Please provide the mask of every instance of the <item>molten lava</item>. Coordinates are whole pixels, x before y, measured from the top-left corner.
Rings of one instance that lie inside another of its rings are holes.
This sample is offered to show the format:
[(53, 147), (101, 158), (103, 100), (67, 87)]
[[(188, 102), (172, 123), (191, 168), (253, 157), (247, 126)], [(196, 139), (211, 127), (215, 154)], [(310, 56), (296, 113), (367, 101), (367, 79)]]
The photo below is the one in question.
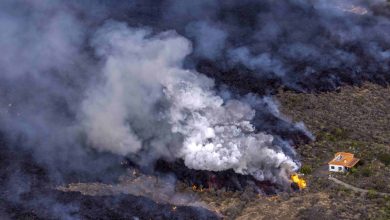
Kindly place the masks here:
[(299, 188), (301, 190), (305, 188), (306, 188), (307, 185), (305, 180), (299, 177), (300, 176), (296, 173), (295, 173), (291, 175), (291, 181), (296, 184)]
[(205, 190), (206, 189), (201, 186), (198, 186), (194, 184), (192, 186), (192, 190), (196, 192), (204, 192)]

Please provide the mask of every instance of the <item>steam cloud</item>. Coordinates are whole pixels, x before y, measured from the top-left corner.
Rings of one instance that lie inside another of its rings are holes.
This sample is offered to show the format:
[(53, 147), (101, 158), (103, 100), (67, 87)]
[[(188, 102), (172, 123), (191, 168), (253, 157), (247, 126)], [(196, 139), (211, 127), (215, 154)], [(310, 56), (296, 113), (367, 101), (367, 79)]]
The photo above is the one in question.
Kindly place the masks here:
[[(97, 55), (104, 59), (104, 84), (102, 88), (94, 86), (89, 96), (83, 103), (84, 112), (86, 116), (85, 129), (92, 144), (100, 149), (125, 155), (139, 152), (143, 146), (142, 141), (152, 137), (152, 142), (143, 147), (153, 148), (152, 152), (173, 152), (173, 157), (182, 158), (187, 166), (194, 169), (218, 171), (233, 169), (237, 172), (244, 174), (250, 174), (261, 180), (271, 180), (275, 181), (281, 178), (275, 171), (280, 169), (281, 165), (295, 170), (298, 166), (293, 160), (292, 155), (286, 155), (282, 148), (273, 143), (273, 136), (263, 133), (256, 133), (254, 126), (251, 122), (256, 112), (246, 103), (238, 100), (224, 100), (215, 93), (213, 80), (193, 71), (183, 69), (182, 64), (185, 57), (191, 53), (191, 45), (188, 40), (171, 31), (161, 33), (155, 36), (151, 35), (150, 31), (143, 29), (132, 29), (121, 23), (110, 22), (98, 30), (92, 44), (96, 47)], [(169, 140), (166, 134), (161, 134), (161, 130), (181, 136), (182, 143), (172, 144), (180, 147), (174, 150), (168, 148), (175, 139)], [(163, 127), (155, 126), (162, 123)]]
[[(358, 84), (366, 80), (382, 83), (389, 83), (390, 55), (390, 24), (388, 6), (385, 0), (323, 0), (319, 1), (301, 0), (276, 1), (270, 0), (197, 0), (147, 0), (117, 1), (5, 0), (0, 2), (0, 45), (3, 55), (0, 59), (0, 164), (8, 169), (0, 169), (0, 190), (5, 201), (22, 202), (29, 210), (51, 205), (52, 219), (75, 211), (75, 206), (65, 207), (46, 194), (37, 192), (35, 201), (25, 202), (25, 194), (33, 191), (41, 181), (59, 184), (77, 177), (104, 179), (114, 165), (122, 161), (119, 155), (134, 156), (136, 162), (144, 165), (151, 164), (158, 158), (174, 159), (181, 158), (189, 168), (217, 171), (231, 169), (239, 173), (249, 174), (260, 180), (283, 183), (285, 171), (299, 168), (299, 161), (291, 145), (295, 141), (290, 137), (297, 133), (312, 138), (301, 123), (293, 123), (278, 112), (278, 104), (270, 95), (282, 86), (299, 91), (317, 91), (333, 89), (345, 83)], [(24, 169), (26, 163), (43, 167), (48, 179), (41, 180)]]

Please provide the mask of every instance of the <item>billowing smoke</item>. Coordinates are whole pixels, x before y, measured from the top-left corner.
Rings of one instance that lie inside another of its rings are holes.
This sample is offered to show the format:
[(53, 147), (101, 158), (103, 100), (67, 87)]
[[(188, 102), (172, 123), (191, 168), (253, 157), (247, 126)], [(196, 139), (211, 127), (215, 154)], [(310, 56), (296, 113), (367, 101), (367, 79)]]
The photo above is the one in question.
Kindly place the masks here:
[(313, 138), (302, 123), (294, 123), (279, 113), (277, 103), (271, 96), (281, 87), (307, 92), (334, 89), (343, 84), (358, 84), (366, 80), (385, 84), (389, 83), (390, 45), (390, 30), (389, 7), (385, 0), (366, 1), (362, 0), (291, 0), (285, 1), (263, 0), (158, 0), (107, 1), (17, 0), (2, 0), (0, 4), (0, 45), (2, 52), (0, 59), (0, 166), (0, 192), (0, 203), (23, 205), (24, 209), (35, 210), (50, 206), (50, 219), (77, 211), (77, 205), (64, 205), (42, 190), (43, 186), (81, 179), (107, 180), (125, 155), (141, 166), (148, 166), (160, 158), (168, 160), (182, 159), (189, 168), (217, 171), (231, 169), (238, 173), (253, 175), (255, 178), (283, 184), (285, 173), (299, 167), (299, 157), (291, 146), (303, 139)]
[[(149, 30), (128, 28), (124, 23), (107, 22), (97, 33), (92, 42), (98, 56), (104, 60), (104, 83), (100, 86), (94, 85), (83, 105), (85, 117), (85, 130), (92, 145), (100, 149), (124, 155), (140, 152), (142, 148), (150, 148), (150, 153), (184, 159), (185, 164), (190, 168), (203, 170), (220, 171), (232, 169), (239, 173), (253, 175), (259, 180), (280, 180), (284, 177), (278, 174), (282, 167), (292, 170), (299, 166), (293, 161), (295, 154), (286, 154), (281, 147), (273, 143), (273, 136), (263, 133), (257, 133), (252, 122), (256, 112), (245, 102), (233, 99), (225, 100), (216, 94), (213, 80), (194, 71), (183, 69), (183, 61), (186, 56), (191, 53), (191, 42), (171, 31), (153, 36)], [(147, 139), (149, 143), (142, 143)], [(179, 144), (174, 142), (180, 140)]]
[[(134, 24), (144, 23), (163, 29), (174, 29), (194, 42), (194, 51), (191, 57), (194, 65), (205, 73), (233, 86), (234, 82), (231, 78), (248, 80), (248, 84), (253, 83), (247, 78), (256, 79), (256, 85), (266, 86), (270, 90), (275, 89), (275, 84), (280, 84), (292, 89), (303, 91), (317, 91), (334, 89), (346, 83), (358, 84), (365, 80), (383, 83), (389, 81), (388, 73), (389, 69), (390, 27), (388, 12), (388, 3), (384, 0), (367, 1), (363, 0), (334, 0), (326, 1), (294, 0), (284, 1), (262, 0), (246, 0), (240, 1), (224, 0), (202, 0), (198, 1), (184, 0), (171, 0), (167, 1), (136, 1), (132, 7), (124, 7), (127, 16), (117, 16)], [(258, 88), (242, 88), (238, 88), (245, 91), (251, 90), (262, 91)], [(136, 13), (140, 16), (130, 16)]]

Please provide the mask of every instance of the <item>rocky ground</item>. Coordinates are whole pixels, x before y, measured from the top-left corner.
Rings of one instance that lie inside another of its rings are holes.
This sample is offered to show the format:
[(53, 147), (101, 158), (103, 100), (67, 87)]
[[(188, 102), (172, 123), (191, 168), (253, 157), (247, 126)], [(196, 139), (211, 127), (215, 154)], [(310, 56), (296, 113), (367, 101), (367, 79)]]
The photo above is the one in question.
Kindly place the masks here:
[(288, 92), (279, 95), (285, 114), (289, 115), (295, 120), (304, 121), (306, 125), (316, 136), (316, 141), (306, 145), (299, 146), (298, 151), (302, 157), (302, 160), (308, 169), (314, 170), (326, 163), (337, 151), (344, 151), (354, 153), (356, 157), (361, 159), (359, 166), (347, 175), (337, 175), (338, 178), (362, 188), (385, 192), (390, 192), (390, 165), (390, 88), (387, 88), (372, 84), (366, 84), (361, 87), (343, 87), (340, 91), (336, 92), (317, 94), (299, 94)]
[[(320, 215), (322, 219), (390, 219), (390, 197), (381, 196), (376, 192), (390, 192), (390, 130), (390, 88), (383, 87), (373, 84), (366, 84), (360, 87), (346, 86), (335, 92), (308, 94), (280, 91), (277, 96), (284, 114), (292, 120), (304, 122), (308, 128), (316, 137), (315, 141), (297, 147), (303, 166), (301, 172), (305, 174), (308, 186), (305, 190), (292, 193), (283, 193), (272, 196), (259, 195), (248, 189), (242, 192), (233, 192), (222, 189), (218, 190), (194, 191), (190, 187), (179, 184), (174, 191), (190, 197), (191, 205), (200, 205), (203, 209), (218, 213), (214, 216), (206, 215), (212, 218), (224, 217), (226, 219), (318, 219)], [(337, 151), (344, 151), (351, 152), (361, 159), (361, 163), (349, 174), (332, 174), (337, 178), (356, 187), (367, 189), (368, 193), (355, 192), (329, 180), (326, 164)], [(126, 189), (126, 181), (134, 181), (129, 179), (121, 181), (118, 185), (76, 184), (58, 188), (63, 191), (81, 192), (87, 196), (98, 196), (99, 192), (106, 196), (108, 191), (114, 194), (123, 193), (130, 193), (136, 189)], [(160, 202), (170, 204), (170, 198)], [(145, 192), (149, 197), (153, 197), (152, 192)], [(172, 202), (171, 206), (184, 205)], [(140, 190), (136, 191), (131, 194), (139, 195)], [(167, 212), (176, 212), (175, 207), (173, 210)]]

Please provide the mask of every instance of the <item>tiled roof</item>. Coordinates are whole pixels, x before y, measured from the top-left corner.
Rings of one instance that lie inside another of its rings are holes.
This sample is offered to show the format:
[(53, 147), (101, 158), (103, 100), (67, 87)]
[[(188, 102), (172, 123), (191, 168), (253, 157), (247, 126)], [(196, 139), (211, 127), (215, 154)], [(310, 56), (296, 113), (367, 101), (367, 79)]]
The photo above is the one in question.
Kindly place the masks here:
[(329, 162), (328, 164), (331, 165), (343, 166), (349, 168), (350, 168), (356, 165), (359, 160), (359, 159), (354, 157), (354, 154), (345, 152), (338, 152), (337, 154), (336, 152), (334, 159)]

